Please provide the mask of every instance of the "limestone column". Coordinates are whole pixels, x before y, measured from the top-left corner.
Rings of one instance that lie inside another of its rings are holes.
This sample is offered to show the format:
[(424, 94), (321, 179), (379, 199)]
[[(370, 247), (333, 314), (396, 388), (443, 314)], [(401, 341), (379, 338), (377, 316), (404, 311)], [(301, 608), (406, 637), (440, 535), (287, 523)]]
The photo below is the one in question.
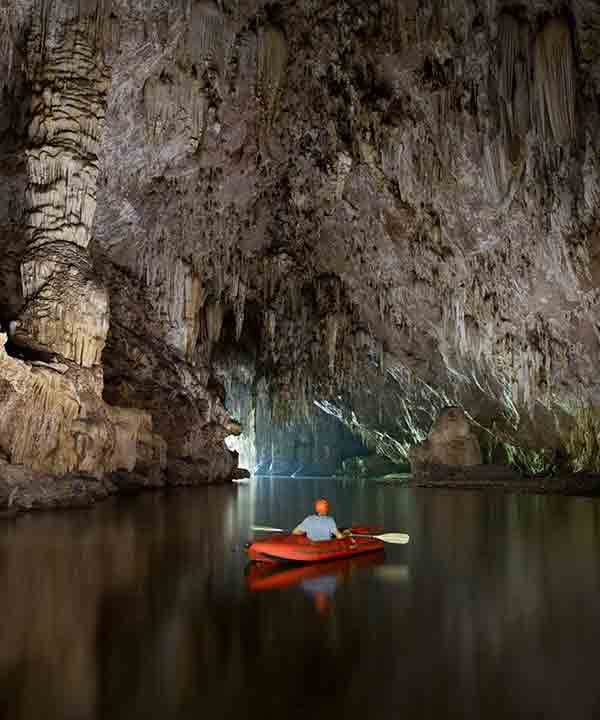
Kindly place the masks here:
[(47, 348), (86, 367), (99, 363), (107, 335), (109, 320), (108, 294), (96, 281), (88, 249), (96, 207), (97, 180), (99, 171), (98, 154), (105, 122), (106, 101), (110, 80), (109, 70), (95, 44), (94, 19), (57, 20), (53, 29), (44, 12), (33, 26), (28, 46), (28, 71), (32, 86), (31, 121), (28, 130), (27, 161), (28, 182), (26, 204), (27, 249), (21, 267), (24, 308), (17, 325), (16, 341), (22, 344)]

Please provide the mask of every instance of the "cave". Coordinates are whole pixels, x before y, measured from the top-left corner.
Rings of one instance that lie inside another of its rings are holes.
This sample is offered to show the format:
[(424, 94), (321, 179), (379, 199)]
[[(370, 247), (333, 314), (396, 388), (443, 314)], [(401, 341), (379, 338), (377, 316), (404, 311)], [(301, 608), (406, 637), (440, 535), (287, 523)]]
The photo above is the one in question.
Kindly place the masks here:
[(325, 720), (333, 716), (387, 720), (543, 718), (585, 720), (599, 717), (598, 648), (600, 641), (600, 230), (600, 0), (0, 0), (0, 720), (188, 720)]
[[(243, 474), (330, 475), (368, 466), (424, 473), (431, 464), (504, 468), (527, 476), (599, 471), (597, 251), (600, 229), (599, 17), (594, 2), (481, 5), (467, 0), (449, 2), (301, 3), (260, 1), (10, 0), (0, 5), (0, 323), (0, 455), (3, 477), (92, 478), (108, 487), (113, 474), (130, 473), (147, 486), (226, 482)], [(441, 450), (439, 424), (456, 407), (478, 452)]]

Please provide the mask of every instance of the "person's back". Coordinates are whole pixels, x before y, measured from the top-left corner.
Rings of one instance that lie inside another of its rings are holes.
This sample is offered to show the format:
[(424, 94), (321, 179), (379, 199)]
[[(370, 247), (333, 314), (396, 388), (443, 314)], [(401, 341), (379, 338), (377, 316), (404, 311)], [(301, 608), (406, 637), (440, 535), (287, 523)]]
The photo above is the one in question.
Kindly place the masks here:
[(338, 530), (335, 520), (331, 517), (326, 515), (308, 515), (295, 530), (305, 533), (310, 540), (317, 541), (329, 540), (333, 536), (337, 536)]
[(293, 531), (294, 534), (301, 534), (305, 533), (310, 540), (317, 541), (330, 540), (332, 537), (341, 538), (342, 534), (338, 529), (335, 520), (327, 514), (329, 510), (329, 505), (326, 499), (320, 499), (315, 502), (315, 509), (317, 514), (307, 516)]

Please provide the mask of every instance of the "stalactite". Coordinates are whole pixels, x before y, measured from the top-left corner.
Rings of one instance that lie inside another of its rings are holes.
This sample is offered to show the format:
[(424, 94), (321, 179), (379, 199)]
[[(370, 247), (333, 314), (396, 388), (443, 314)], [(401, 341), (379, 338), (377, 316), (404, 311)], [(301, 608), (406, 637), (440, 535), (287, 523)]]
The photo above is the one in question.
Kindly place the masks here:
[(501, 204), (508, 192), (513, 172), (513, 168), (509, 156), (506, 140), (504, 135), (500, 135), (485, 144), (483, 151), (483, 177), (484, 185), (487, 191), (489, 199), (496, 205)]
[(189, 32), (187, 44), (191, 55), (195, 62), (206, 63), (220, 70), (224, 66), (227, 47), (226, 26), (225, 17), (212, 0), (203, 0), (193, 3), (191, 14)]
[(197, 80), (176, 70), (171, 73), (163, 72), (148, 79), (143, 88), (147, 138), (152, 144), (162, 145), (168, 140), (175, 143), (179, 137), (188, 145), (191, 152), (195, 152), (201, 144), (207, 120), (206, 116), (208, 104)]
[(537, 117), (541, 134), (547, 140), (553, 139), (556, 143), (563, 144), (567, 143), (574, 137), (576, 128), (575, 112), (576, 92), (576, 75), (571, 33), (567, 20), (556, 18), (548, 22), (536, 38), (535, 51), (535, 84), (537, 104)]
[(385, 375), (386, 371), (385, 354), (385, 347), (383, 342), (380, 342), (378, 348), (378, 370), (381, 375)]
[(236, 342), (240, 340), (242, 334), (244, 321), (247, 286), (244, 281), (240, 280), (239, 283), (237, 297), (234, 304), (235, 322), (235, 332)]
[(267, 340), (268, 339), (269, 343), (273, 343), (275, 340), (275, 335), (277, 323), (277, 318), (275, 310), (270, 308), (265, 311), (264, 316), (264, 329)]
[(316, 364), (318, 360), (320, 352), (320, 344), (317, 340), (313, 340), (310, 345), (310, 353), (313, 364)]
[(398, 2), (398, 0), (385, 0), (383, 5), (390, 17), (391, 22), (389, 26), (391, 27), (393, 33), (392, 40), (397, 40), (401, 49), (407, 49), (417, 42), (417, 23), (418, 7), (416, 2)]
[(500, 51), (498, 92), (504, 103), (509, 125), (508, 130), (510, 135), (524, 136), (529, 127), (529, 107), (530, 103), (529, 94), (529, 26), (508, 13), (504, 13), (500, 16), (499, 23), (498, 41)]
[(200, 329), (200, 310), (202, 306), (204, 298), (203, 290), (199, 276), (192, 269), (185, 274), (184, 287), (184, 304), (182, 316), (184, 331), (184, 350), (188, 361), (193, 362)]
[(216, 300), (207, 304), (204, 309), (205, 315), (206, 337), (210, 348), (220, 340), (224, 316), (224, 308), (222, 304)]
[(511, 14), (503, 13), (500, 17), (499, 21), (498, 40), (500, 52), (499, 93), (507, 104), (511, 104), (515, 85), (515, 67), (520, 48), (520, 33), (519, 22)]
[[(8, 4), (0, 3), (0, 71), (3, 71), (3, 75), (5, 79), (5, 86), (10, 87), (12, 82), (16, 56), (16, 42), (25, 20), (25, 10), (22, 5), (9, 1)], [(2, 98), (0, 90), (0, 100)]]
[(343, 194), (346, 181), (352, 167), (352, 159), (347, 153), (340, 153), (338, 157), (337, 169), (335, 183), (335, 197), (337, 201), (341, 200)]
[(524, 60), (518, 60), (515, 69), (515, 87), (512, 108), (512, 133), (524, 138), (530, 126), (530, 81), (529, 77), (530, 73), (530, 63), (528, 54)]
[(340, 328), (340, 320), (337, 314), (327, 315), (325, 328), (327, 354), (328, 362), (328, 368), (330, 373), (334, 373), (339, 326)]
[(382, 167), (385, 174), (394, 178), (402, 190), (402, 196), (413, 204), (418, 205), (422, 202), (431, 202), (436, 190), (444, 182), (445, 172), (435, 144), (428, 127), (425, 123), (404, 126), (400, 131), (392, 132), (384, 144), (382, 150)]
[(261, 30), (259, 36), (257, 64), (258, 94), (263, 106), (264, 120), (267, 127), (271, 125), (277, 113), (278, 103), (284, 80), (287, 62), (287, 46), (285, 38), (281, 30), (273, 26), (269, 26)]
[(358, 327), (355, 333), (355, 342), (356, 346), (360, 351), (368, 349), (370, 342), (370, 335), (368, 331), (362, 327)]
[(236, 87), (236, 101), (242, 107), (256, 96), (257, 87), (257, 67), (258, 47), (256, 34), (252, 32), (246, 32), (239, 38), (238, 53), (238, 69)]

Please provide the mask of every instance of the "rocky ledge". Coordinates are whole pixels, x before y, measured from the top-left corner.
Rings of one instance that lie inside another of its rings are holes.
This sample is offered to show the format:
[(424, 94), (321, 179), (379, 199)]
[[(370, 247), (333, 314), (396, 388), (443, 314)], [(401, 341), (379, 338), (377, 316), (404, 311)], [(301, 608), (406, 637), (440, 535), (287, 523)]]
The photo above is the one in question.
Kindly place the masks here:
[(35, 471), (25, 466), (0, 462), (0, 518), (10, 516), (14, 513), (29, 510), (75, 507), (88, 507), (116, 492), (118, 488), (108, 480), (83, 473), (72, 473), (59, 477)]
[(495, 489), (514, 492), (563, 494), (568, 495), (600, 495), (600, 474), (563, 472), (555, 474), (527, 474), (513, 465), (492, 463), (485, 464), (477, 433), (462, 409), (455, 407), (448, 407), (443, 410), (433, 424), (428, 438), (409, 451), (413, 474), (404, 481), (409, 486), (470, 490), (481, 489)]
[[(0, 458), (0, 520), (12, 518), (19, 513), (34, 510), (44, 510), (74, 508), (87, 508), (113, 495), (136, 495), (143, 491), (183, 484), (190, 486), (207, 485), (206, 476), (203, 472), (188, 475), (183, 483), (178, 476), (172, 483), (168, 479), (158, 485), (151, 477), (132, 472), (119, 471), (98, 477), (88, 473), (78, 472), (68, 473), (62, 476), (57, 476), (36, 471), (24, 465), (10, 464)], [(239, 467), (232, 475), (231, 480), (246, 477), (250, 474)]]
[(522, 475), (512, 467), (487, 465), (476, 467), (458, 467), (431, 465), (426, 472), (414, 476), (406, 481), (405, 486), (463, 490), (497, 490), (509, 492), (540, 494), (551, 494), (575, 496), (600, 496), (600, 473), (577, 473), (558, 476), (535, 475), (531, 476)]

